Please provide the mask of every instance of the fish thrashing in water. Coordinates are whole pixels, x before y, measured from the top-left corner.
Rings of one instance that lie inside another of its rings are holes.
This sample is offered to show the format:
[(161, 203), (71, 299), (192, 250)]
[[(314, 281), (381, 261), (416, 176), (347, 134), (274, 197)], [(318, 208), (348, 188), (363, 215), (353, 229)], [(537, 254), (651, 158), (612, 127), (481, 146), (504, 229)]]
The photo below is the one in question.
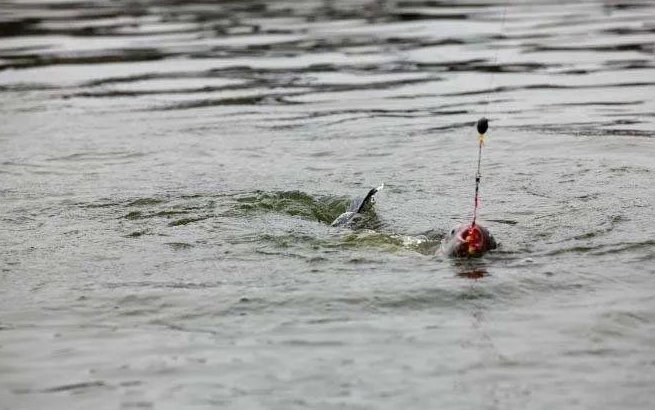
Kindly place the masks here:
[[(479, 186), (481, 178), (481, 155), (485, 135), (488, 129), (488, 122), (487, 118), (481, 118), (476, 125), (479, 136), (479, 144), (474, 202), (473, 220), (470, 224), (458, 226), (443, 238), (439, 251), (444, 255), (452, 257), (479, 257), (489, 251), (497, 248), (497, 242), (488, 229), (477, 223), (477, 211), (479, 204)], [(354, 198), (345, 212), (341, 214), (330, 224), (334, 227), (353, 227), (361, 226), (366, 213), (370, 212), (375, 201), (375, 196), (385, 185), (369, 190), (365, 196)]]

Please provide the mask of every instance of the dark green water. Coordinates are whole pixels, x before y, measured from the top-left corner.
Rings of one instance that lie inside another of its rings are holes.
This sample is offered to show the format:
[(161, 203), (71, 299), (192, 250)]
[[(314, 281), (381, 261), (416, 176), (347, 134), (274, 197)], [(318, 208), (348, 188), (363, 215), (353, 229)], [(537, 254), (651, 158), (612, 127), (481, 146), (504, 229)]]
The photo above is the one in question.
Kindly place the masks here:
[[(655, 398), (655, 225), (653, 214), (655, 162), (655, 6), (650, 2), (585, 1), (581, 2), (301, 1), (33, 1), (0, 1), (0, 409), (203, 409), (431, 409), (650, 409)], [(470, 219), (477, 148), (474, 122), (485, 114), (491, 121), (483, 162), (481, 219), (501, 244), (499, 249), (475, 261), (453, 261), (434, 254), (434, 246), (453, 225)], [(329, 227), (350, 199), (385, 182), (364, 230)]]

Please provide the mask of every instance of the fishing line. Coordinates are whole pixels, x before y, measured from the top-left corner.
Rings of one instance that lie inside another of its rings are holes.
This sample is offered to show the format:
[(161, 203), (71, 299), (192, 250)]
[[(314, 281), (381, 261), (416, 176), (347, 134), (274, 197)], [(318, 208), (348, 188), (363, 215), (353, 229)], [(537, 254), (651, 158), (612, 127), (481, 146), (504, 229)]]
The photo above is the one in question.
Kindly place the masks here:
[[(484, 116), (486, 117), (488, 109), (490, 103), (489, 99), (493, 91), (494, 82), (495, 78), (497, 61), (500, 48), (500, 38), (494, 49), (494, 56), (492, 61), (490, 79), (488, 90), (485, 97), (485, 105)], [(500, 36), (503, 37), (505, 28), (507, 9), (509, 4), (509, 0), (504, 3), (503, 10), (501, 21), (500, 32)]]
[[(486, 117), (490, 103), (491, 94), (494, 92), (493, 88), (500, 45), (500, 38), (495, 47), (493, 62), (492, 61), (489, 87), (485, 97), (485, 103), (484, 116), (477, 122), (478, 140), (478, 146), (477, 169), (475, 179), (475, 189), (473, 215), (471, 226), (471, 228), (476, 225), (477, 213), (480, 204), (479, 193), (479, 189), (481, 178), (481, 166), (482, 150), (485, 139), (485, 134), (488, 129), (488, 121)], [(504, 34), (507, 10), (509, 4), (509, 0), (504, 4), (501, 22), (500, 33), (500, 37), (502, 38)]]

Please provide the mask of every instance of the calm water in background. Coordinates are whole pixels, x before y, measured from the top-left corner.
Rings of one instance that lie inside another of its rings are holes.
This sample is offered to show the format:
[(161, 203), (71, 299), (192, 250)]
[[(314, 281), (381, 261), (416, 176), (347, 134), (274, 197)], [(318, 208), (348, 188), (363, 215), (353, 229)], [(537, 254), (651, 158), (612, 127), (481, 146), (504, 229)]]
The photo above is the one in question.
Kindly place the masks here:
[[(650, 408), (655, 400), (655, 187), (655, 4), (648, 2), (495, 2), (453, 3), (430, 1), (206, 1), (4, 1), (0, 2), (0, 409), (228, 408), (233, 409), (365, 409)], [(434, 256), (432, 247), (453, 224), (470, 219), (476, 148), (475, 120), (484, 114), (492, 120), (483, 159), (482, 218), (501, 243), (500, 250), (473, 262), (457, 262)], [(351, 231), (327, 226), (351, 198), (382, 182), (386, 184), (377, 201), (378, 229)]]

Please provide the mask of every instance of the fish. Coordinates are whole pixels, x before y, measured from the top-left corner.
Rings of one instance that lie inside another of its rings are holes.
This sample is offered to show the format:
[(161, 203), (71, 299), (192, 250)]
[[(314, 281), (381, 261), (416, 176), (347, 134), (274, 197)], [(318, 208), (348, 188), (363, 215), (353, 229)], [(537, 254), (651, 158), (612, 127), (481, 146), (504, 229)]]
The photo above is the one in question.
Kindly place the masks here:
[(440, 252), (446, 256), (459, 258), (480, 257), (490, 250), (496, 249), (498, 245), (495, 239), (491, 234), (488, 229), (476, 223), (461, 225), (454, 228), (442, 239), (440, 247)]
[(379, 187), (370, 189), (366, 195), (362, 197), (357, 197), (352, 200), (346, 211), (337, 217), (331, 224), (332, 227), (336, 227), (351, 226), (361, 218), (363, 213), (371, 209), (373, 204), (375, 203), (375, 195), (385, 187), (382, 183)]
[[(439, 247), (439, 252), (449, 257), (462, 258), (480, 257), (489, 251), (497, 248), (498, 244), (487, 228), (476, 223), (477, 210), (479, 205), (479, 187), (481, 179), (481, 157), (485, 134), (488, 129), (489, 120), (483, 117), (479, 119), (476, 125), (478, 133), (478, 153), (477, 170), (475, 180), (475, 189), (473, 219), (470, 224), (460, 225), (454, 228), (442, 240)], [(379, 187), (371, 189), (366, 196), (354, 199), (346, 211), (340, 215), (332, 222), (331, 226), (336, 227), (345, 226), (352, 227), (362, 217), (364, 212), (370, 210), (374, 200), (375, 194), (383, 188), (384, 184)]]
[[(444, 236), (437, 251), (448, 257), (459, 258), (471, 258), (479, 257), (491, 250), (496, 249), (498, 245), (495, 239), (487, 228), (474, 222), (472, 223), (459, 225), (452, 229), (448, 234)], [(331, 224), (332, 227), (342, 227), (355, 228), (362, 227), (360, 221), (365, 220), (364, 215), (373, 209), (372, 207), (375, 202), (375, 195), (384, 188), (384, 183), (380, 186), (369, 190), (365, 196), (357, 197), (352, 200), (345, 212), (339, 215)]]

